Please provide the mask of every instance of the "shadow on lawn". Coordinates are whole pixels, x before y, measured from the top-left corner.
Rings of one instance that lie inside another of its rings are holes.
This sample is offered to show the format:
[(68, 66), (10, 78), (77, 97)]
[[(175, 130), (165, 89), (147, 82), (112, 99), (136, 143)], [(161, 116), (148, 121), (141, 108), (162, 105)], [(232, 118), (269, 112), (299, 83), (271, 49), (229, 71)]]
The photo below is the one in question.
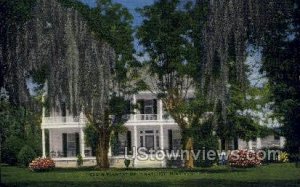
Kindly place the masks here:
[(119, 186), (117, 187), (124, 186), (128, 186), (132, 187), (139, 186), (147, 187), (156, 186), (164, 186), (162, 187), (171, 186), (190, 186), (188, 187), (195, 186), (211, 186), (215, 187), (222, 186), (239, 187), (237, 186), (250, 187), (254, 186), (275, 187), (292, 187), (300, 185), (300, 180), (275, 180), (277, 181), (262, 180), (258, 182), (236, 181), (216, 179), (195, 179), (191, 180), (185, 180), (175, 183), (163, 181), (157, 182), (156, 181), (150, 182), (140, 182), (118, 181), (105, 181), (75, 182), (66, 181), (68, 182), (61, 181), (41, 182), (16, 183), (5, 185), (0, 186), (34, 186), (38, 187), (51, 186), (55, 186), (57, 187), (62, 186), (66, 187), (73, 186), (71, 187), (96, 186), (112, 187)]
[(180, 173), (220, 173), (239, 172), (246, 172), (250, 171), (246, 169), (236, 168), (224, 167), (216, 169), (217, 168), (196, 168), (192, 169), (174, 168), (131, 168), (127, 169), (123, 168), (118, 168), (102, 169), (98, 169), (94, 167), (84, 167), (80, 168), (75, 168), (77, 169), (71, 168), (56, 168), (53, 170), (48, 172), (57, 172), (61, 173), (68, 172), (79, 172), (83, 171), (92, 172), (100, 172), (113, 173), (124, 172), (143, 173), (151, 172)]

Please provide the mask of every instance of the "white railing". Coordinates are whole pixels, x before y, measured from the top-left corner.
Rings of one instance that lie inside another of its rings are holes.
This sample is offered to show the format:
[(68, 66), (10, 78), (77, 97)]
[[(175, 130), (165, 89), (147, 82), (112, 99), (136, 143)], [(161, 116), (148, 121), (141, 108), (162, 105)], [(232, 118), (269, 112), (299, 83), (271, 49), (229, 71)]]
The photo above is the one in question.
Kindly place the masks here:
[(173, 121), (173, 120), (170, 115), (165, 115), (161, 116), (156, 114), (130, 114), (132, 115), (127, 115), (126, 118), (132, 121), (155, 121), (159, 120), (168, 121)]
[(135, 119), (138, 120), (158, 120), (158, 115), (154, 114), (135, 114)]
[(77, 116), (68, 116), (64, 117), (44, 117), (43, 119), (43, 123), (76, 123), (85, 122), (87, 121), (86, 118), (81, 117)]
[[(58, 117), (44, 117), (43, 120), (43, 124), (72, 124), (76, 123), (79, 124), (87, 123), (87, 119), (85, 117), (73, 116), (75, 117), (71, 116), (62, 117), (56, 116)], [(124, 115), (123, 117), (128, 120), (131, 121), (173, 121), (172, 117), (169, 115), (162, 115), (162, 116), (155, 114), (131, 114), (129, 115)]]

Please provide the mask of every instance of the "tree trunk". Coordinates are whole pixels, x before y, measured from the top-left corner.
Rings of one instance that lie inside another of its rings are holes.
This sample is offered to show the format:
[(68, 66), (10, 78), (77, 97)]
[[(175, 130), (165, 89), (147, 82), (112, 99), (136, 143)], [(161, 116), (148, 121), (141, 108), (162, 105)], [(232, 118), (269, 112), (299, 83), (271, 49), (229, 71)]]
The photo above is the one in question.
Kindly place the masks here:
[(109, 168), (109, 158), (108, 160), (109, 145), (110, 135), (107, 133), (103, 132), (102, 134), (101, 132), (98, 143), (96, 150), (96, 153), (97, 167), (103, 169)]
[(193, 149), (193, 138), (191, 136), (187, 136), (189, 137), (186, 137), (184, 143), (183, 141), (184, 145), (184, 149), (188, 151), (188, 153), (185, 158), (184, 165), (185, 168), (190, 169), (194, 168), (194, 164)]

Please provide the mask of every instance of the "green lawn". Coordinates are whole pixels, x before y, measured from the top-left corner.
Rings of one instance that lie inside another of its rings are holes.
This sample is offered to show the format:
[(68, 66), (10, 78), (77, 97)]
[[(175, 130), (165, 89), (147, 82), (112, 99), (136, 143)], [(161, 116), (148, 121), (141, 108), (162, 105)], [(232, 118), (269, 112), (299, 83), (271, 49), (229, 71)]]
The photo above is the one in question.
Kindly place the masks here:
[(233, 170), (227, 167), (216, 166), (211, 168), (200, 168), (192, 170), (174, 169), (134, 169), (130, 170), (118, 169), (112, 169), (104, 171), (96, 170), (92, 168), (70, 169), (56, 169), (50, 172), (38, 173), (32, 172), (25, 168), (21, 168), (8, 166), (2, 166), (1, 171), (1, 175), (2, 185), (7, 186), (190, 186), (272, 186), (300, 186), (300, 168), (296, 168), (294, 164), (273, 164), (269, 165), (263, 166), (257, 168), (243, 169), (239, 169)]

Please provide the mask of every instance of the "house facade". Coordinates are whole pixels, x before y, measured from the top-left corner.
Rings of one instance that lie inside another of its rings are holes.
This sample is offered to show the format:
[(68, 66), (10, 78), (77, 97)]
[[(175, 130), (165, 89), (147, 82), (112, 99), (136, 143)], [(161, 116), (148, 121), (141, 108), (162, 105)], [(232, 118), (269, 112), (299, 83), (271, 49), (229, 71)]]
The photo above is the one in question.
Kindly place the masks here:
[[(110, 149), (109, 154), (110, 163), (111, 167), (125, 167), (124, 163), (125, 157), (131, 160), (130, 167), (166, 167), (166, 159), (139, 160), (132, 156), (136, 154), (138, 149), (142, 147), (146, 150), (176, 150), (180, 149), (181, 141), (180, 131), (179, 127), (163, 108), (162, 100), (158, 99), (155, 95), (150, 92), (144, 91), (130, 97), (130, 102), (134, 105), (139, 105), (138, 109), (134, 109), (134, 113), (128, 116), (128, 121), (124, 124), (128, 132), (117, 135), (118, 143), (117, 151)], [(68, 116), (66, 111), (63, 115), (51, 116), (45, 117), (45, 109), (43, 109), (42, 126), (42, 137), (43, 157), (50, 156), (56, 163), (56, 167), (76, 167), (77, 155), (83, 156), (83, 166), (90, 166), (96, 165), (96, 159), (93, 154), (92, 148), (86, 145), (84, 130), (86, 126), (87, 120), (82, 112), (79, 116)], [(270, 136), (265, 138), (260, 138), (247, 142), (240, 139), (232, 142), (222, 142), (220, 139), (220, 149), (259, 149), (263, 147), (284, 147), (284, 138)], [(147, 155), (152, 153), (145, 152)]]

